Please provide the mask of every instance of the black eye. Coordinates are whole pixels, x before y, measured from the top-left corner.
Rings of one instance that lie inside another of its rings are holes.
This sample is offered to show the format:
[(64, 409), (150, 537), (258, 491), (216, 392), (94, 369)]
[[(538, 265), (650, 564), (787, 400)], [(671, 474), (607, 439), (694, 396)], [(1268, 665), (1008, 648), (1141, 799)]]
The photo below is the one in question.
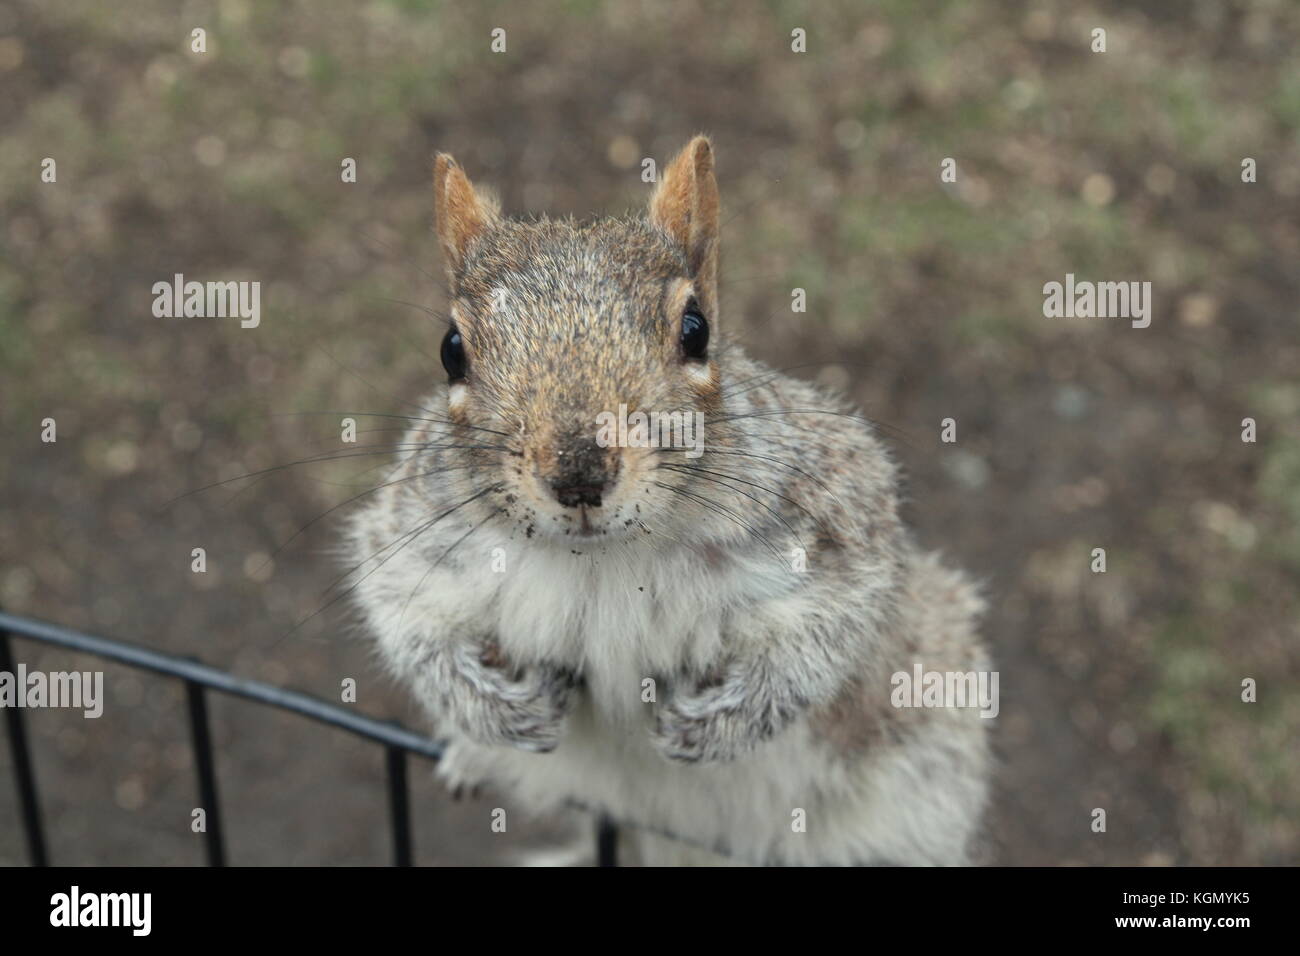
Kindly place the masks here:
[(681, 336), (680, 342), (684, 355), (689, 358), (702, 360), (706, 357), (709, 338), (709, 325), (693, 300), (688, 305), (682, 317)]
[(468, 364), (461, 335), (454, 326), (448, 330), (441, 344), (441, 361), (451, 381), (455, 382), (465, 378), (468, 370)]

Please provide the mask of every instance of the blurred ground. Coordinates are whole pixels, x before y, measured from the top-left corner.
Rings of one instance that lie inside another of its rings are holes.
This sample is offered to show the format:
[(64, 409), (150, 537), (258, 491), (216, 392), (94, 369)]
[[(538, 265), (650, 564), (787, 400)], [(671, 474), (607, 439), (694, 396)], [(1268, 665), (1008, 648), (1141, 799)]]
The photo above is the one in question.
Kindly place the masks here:
[[(442, 308), (428, 194), (432, 151), (451, 149), (476, 180), (496, 186), (508, 211), (587, 215), (641, 207), (640, 158), (665, 159), (699, 129), (715, 137), (724, 202), (724, 321), (759, 357), (846, 390), (897, 433), (919, 536), (985, 578), (992, 605), (986, 629), (1002, 674), (998, 744), (1004, 765), (990, 822), (1000, 863), (1277, 864), (1300, 859), (1300, 640), (1300, 352), (1295, 331), (1300, 290), (1300, 6), (1278, 2), (597, 4), (144, 2), (132, 6), (4, 0), (0, 17), (0, 603), (8, 609), (140, 642), (335, 700), (343, 676), (358, 680), (362, 711), (419, 724), (403, 696), (381, 678), (338, 605), (283, 639), (335, 577), (332, 521), (322, 521), (262, 568), (281, 541), (370, 478), (356, 462), (318, 464), (164, 503), (208, 483), (337, 447), (337, 417), (292, 412), (399, 411), (438, 378), (439, 325), (408, 304)], [(108, 667), (109, 707), (100, 721), (28, 711), (55, 862), (186, 863), (202, 859), (187, 822), (195, 799), (180, 687)], [(388, 855), (381, 753), (346, 736), (244, 704), (217, 702), (214, 717), (231, 860), (246, 864), (383, 862)], [(510, 835), (490, 835), (486, 815), (499, 798), (453, 805), (416, 765), (413, 782), (421, 863), (504, 861), (554, 838), (555, 826), (513, 817)], [(151, 285), (178, 272), (191, 279), (261, 279), (263, 321), (153, 319)], [(1065, 277), (1153, 282), (1153, 324), (1043, 318), (1041, 285)], [(94, 662), (17, 644), (28, 666), (59, 670)], [(0, 863), (24, 860), (19, 831), (0, 824)], [(17, 820), (12, 786), (2, 784), (0, 822)], [(1259, 703), (1239, 702), (1242, 677), (1259, 680)], [(207, 548), (209, 573), (190, 573), (191, 548)], [(1091, 808), (1108, 808), (1108, 833), (1090, 833)], [(789, 312), (791, 288), (808, 290), (808, 314)], [(958, 160), (958, 183), (938, 184), (943, 158)], [(1092, 548), (1107, 548), (1108, 573), (1088, 572)], [(59, 442), (39, 442), (42, 418), (57, 419)], [(1244, 417), (1259, 421), (1258, 444), (1239, 441)], [(937, 440), (947, 416), (959, 421), (955, 446)], [(358, 182), (340, 183), (342, 157), (357, 159)], [(488, 52), (492, 28), (507, 30), (507, 53)], [(57, 159), (57, 184), (38, 181), (45, 156)], [(790, 52), (792, 28), (807, 29), (808, 53)], [(207, 29), (207, 54), (189, 52), (193, 28)], [(1095, 26), (1107, 28), (1107, 53), (1088, 51)], [(1245, 156), (1258, 161), (1258, 183), (1239, 180)]]

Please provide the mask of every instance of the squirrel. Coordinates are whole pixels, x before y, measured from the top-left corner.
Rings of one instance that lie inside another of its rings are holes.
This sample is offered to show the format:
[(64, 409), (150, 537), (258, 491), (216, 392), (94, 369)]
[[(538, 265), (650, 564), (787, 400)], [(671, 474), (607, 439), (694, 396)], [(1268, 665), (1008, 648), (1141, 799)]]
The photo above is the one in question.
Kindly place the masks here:
[[(872, 427), (845, 402), (747, 357), (729, 336), (719, 302), (719, 199), (712, 142), (700, 134), (664, 169), (644, 215), (588, 221), (510, 218), (445, 152), (436, 155), (434, 217), (449, 284), (451, 321), (440, 350), (448, 381), (434, 390), (402, 439), (396, 471), (348, 525), (346, 549), (357, 566), (356, 605), (387, 669), (415, 694), (447, 748), (438, 770), (452, 787), (498, 787), (531, 813), (580, 804), (630, 826), (641, 862), (802, 865), (963, 864), (974, 861), (991, 764), (986, 723), (970, 708), (896, 706), (890, 676), (913, 671), (979, 672), (991, 666), (976, 630), (983, 600), (970, 579), (919, 548), (899, 518), (898, 468)], [(700, 416), (703, 441), (692, 451), (672, 441), (599, 441), (598, 420), (619, 408)]]

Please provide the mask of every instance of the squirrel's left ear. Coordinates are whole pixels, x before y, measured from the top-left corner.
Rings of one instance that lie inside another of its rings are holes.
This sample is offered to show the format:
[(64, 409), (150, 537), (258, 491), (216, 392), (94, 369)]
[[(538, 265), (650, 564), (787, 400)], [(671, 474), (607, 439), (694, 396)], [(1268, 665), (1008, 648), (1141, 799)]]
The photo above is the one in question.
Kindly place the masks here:
[(476, 190), (453, 157), (446, 153), (437, 153), (434, 175), (435, 203), (435, 223), (450, 282), (454, 292), (457, 274), (462, 270), (468, 249), (473, 241), (483, 233), (498, 215), (498, 209), (494, 200)]
[(709, 138), (697, 134), (666, 168), (649, 204), (649, 220), (668, 233), (685, 251), (697, 294), (711, 316), (715, 309), (718, 260), (720, 200), (715, 176), (713, 151)]

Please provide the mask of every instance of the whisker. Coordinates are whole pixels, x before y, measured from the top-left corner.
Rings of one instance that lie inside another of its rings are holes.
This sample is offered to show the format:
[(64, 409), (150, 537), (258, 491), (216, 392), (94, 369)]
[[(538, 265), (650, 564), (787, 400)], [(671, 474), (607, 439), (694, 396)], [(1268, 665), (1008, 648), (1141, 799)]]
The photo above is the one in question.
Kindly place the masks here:
[[(238, 499), (272, 477), (273, 473), (260, 476), (229, 496), (224, 503), (224, 507), (229, 507)], [(407, 432), (407, 428), (389, 428), (385, 429), (359, 429), (356, 434), (365, 434), (383, 432)], [(397, 444), (384, 444), (382, 445), (362, 445), (346, 449), (350, 451), (358, 448), (381, 448), (385, 447), (397, 450)], [(334, 444), (336, 447), (340, 439), (332, 437), (313, 443), (317, 446), (325, 444)], [(311, 480), (324, 484), (338, 484), (310, 476), (306, 476)], [(378, 466), (372, 466), (368, 471), (378, 467), (383, 467), (387, 463), (381, 462)]]
[(402, 421), (449, 425), (455, 427), (487, 432), (508, 438), (514, 437), (509, 433), (480, 426), (467, 424), (444, 418), (434, 418), (386, 413), (324, 410), (325, 411), (301, 411), (285, 413), (275, 413), (268, 418), (319, 415), (354, 417), (371, 417), (392, 419)]
[[(815, 514), (800, 502), (764, 485), (742, 478), (733, 474), (713, 471), (691, 464), (667, 462), (657, 466), (675, 470), (692, 472), (718, 476), (736, 481), (759, 489), (781, 499), (798, 508), (802, 511), (825, 531), (825, 524)], [(792, 527), (791, 532), (795, 533)]]
[[(812, 414), (829, 415), (850, 419), (892, 433), (901, 440), (906, 440), (904, 433), (894, 426), (855, 414), (824, 409), (806, 408), (781, 408), (777, 409), (762, 409), (748, 413), (726, 416), (711, 420), (706, 420), (706, 424), (717, 424), (754, 418), (764, 418), (798, 414)], [(806, 431), (808, 426), (793, 425)]]
[(479, 522), (473, 526), (444, 551), (437, 561), (430, 566), (409, 594), (399, 617), (397, 629), (399, 631), (404, 620), (405, 614), (415, 594), (421, 589), (428, 578), (442, 563), (452, 551), (490, 519), (501, 513), (505, 509), (497, 509), (489, 514)]
[[(745, 457), (768, 461), (794, 471), (816, 483), (839, 504), (839, 499), (828, 485), (816, 476), (805, 470), (775, 457), (749, 452), (742, 452), (734, 449), (722, 449), (711, 446), (706, 446), (706, 455), (719, 455)], [(655, 452), (694, 450), (686, 447), (669, 447), (656, 449)]]
[(487, 487), (411, 531), (390, 542), (351, 568), (342, 576), (329, 585), (322, 594), (323, 596), (369, 561), (375, 559), (386, 550), (401, 542), (401, 546), (384, 558), (372, 569), (351, 586), (337, 595), (298, 623), (275, 642), (277, 645), (324, 611), (346, 597), (413, 541), (438, 522), (452, 513), (488, 493), (501, 487), (499, 483)]
[[(384, 552), (413, 535), (417, 536), (434, 523), (488, 493), (503, 486), (498, 482), (484, 488), (442, 513), (425, 524), (405, 533), (377, 550), (350, 568), (332, 582), (321, 592), (322, 596), (327, 594), (368, 562), (376, 558)], [(356, 583), (359, 584), (398, 552), (395, 551), (384, 559), (378, 566)], [(421, 518), (433, 513), (438, 509), (434, 508), (424, 513)]]
[(332, 361), (340, 369), (346, 372), (379, 394), (395, 400), (401, 404), (432, 414), (433, 410), (390, 393), (383, 391), (353, 369), (346, 366), (336, 358), (322, 345), (315, 343), (314, 347)]
[(685, 468), (668, 464), (660, 466), (684, 474), (693, 473), (701, 479), (721, 486), (735, 493), (745, 496), (766, 510), (785, 526), (795, 540), (803, 547), (803, 543), (798, 533), (781, 514), (763, 502), (754, 495), (736, 488), (717, 478), (707, 477), (711, 474), (719, 474), (714, 472), (707, 472), (703, 469)]
[(695, 494), (658, 481), (651, 481), (651, 483), (671, 492), (681, 495), (727, 517), (751, 534), (760, 539), (779, 560), (784, 561), (784, 556), (768, 538), (739, 516), (726, 507)]
[(780, 408), (776, 409), (760, 409), (753, 412), (724, 416), (706, 421), (706, 424), (715, 424), (752, 418), (794, 414), (824, 414), (851, 419), (864, 424), (874, 425), (878, 424), (869, 418), (850, 413), (831, 410), (804, 408)]
[[(164, 509), (178, 501), (190, 496), (237, 481), (306, 464), (352, 458), (386, 455), (402, 450), (402, 445), (382, 445), (378, 451), (322, 456), (317, 456), (244, 474), (212, 483), (177, 496), (164, 503)], [(432, 446), (427, 443), (408, 443), (409, 447), (419, 449), (482, 449), (505, 450), (504, 446), (484, 445), (440, 445)]]
[(273, 560), (294, 541), (314, 525), (339, 509), (386, 488), (416, 479), (441, 475), (450, 471), (461, 470), (474, 466), (459, 465), (448, 468), (424, 472), (385, 482), (372, 487), (333, 506), (310, 520), (276, 548), (266, 559), (258, 570), (259, 571)]
[(358, 234), (364, 238), (379, 245), (389, 252), (405, 260), (403, 264), (415, 269), (431, 281), (446, 294), (447, 290), (444, 277), (430, 271), (408, 258), (410, 253), (362, 230), (358, 230)]
[[(720, 231), (724, 229), (738, 218), (747, 214), (772, 197), (765, 195), (761, 195), (753, 198), (748, 201), (741, 204), (738, 210), (734, 211), (727, 219), (723, 221), (719, 227)], [(773, 179), (771, 184), (779, 184), (781, 179)]]
[(410, 307), (418, 310), (436, 319), (445, 319), (444, 314), (428, 307), (413, 303), (406, 300), (383, 296), (368, 296), (368, 298), (374, 301), (382, 301)]
[[(836, 359), (802, 363), (775, 370), (769, 370), (754, 376), (751, 376), (736, 383), (734, 389), (724, 389), (720, 392), (724, 398), (730, 398), (759, 387), (784, 375), (789, 372), (819, 366), (853, 366), (865, 369), (870, 368), (869, 363), (853, 362)], [(755, 381), (757, 379), (764, 380), (741, 390), (739, 386)]]

